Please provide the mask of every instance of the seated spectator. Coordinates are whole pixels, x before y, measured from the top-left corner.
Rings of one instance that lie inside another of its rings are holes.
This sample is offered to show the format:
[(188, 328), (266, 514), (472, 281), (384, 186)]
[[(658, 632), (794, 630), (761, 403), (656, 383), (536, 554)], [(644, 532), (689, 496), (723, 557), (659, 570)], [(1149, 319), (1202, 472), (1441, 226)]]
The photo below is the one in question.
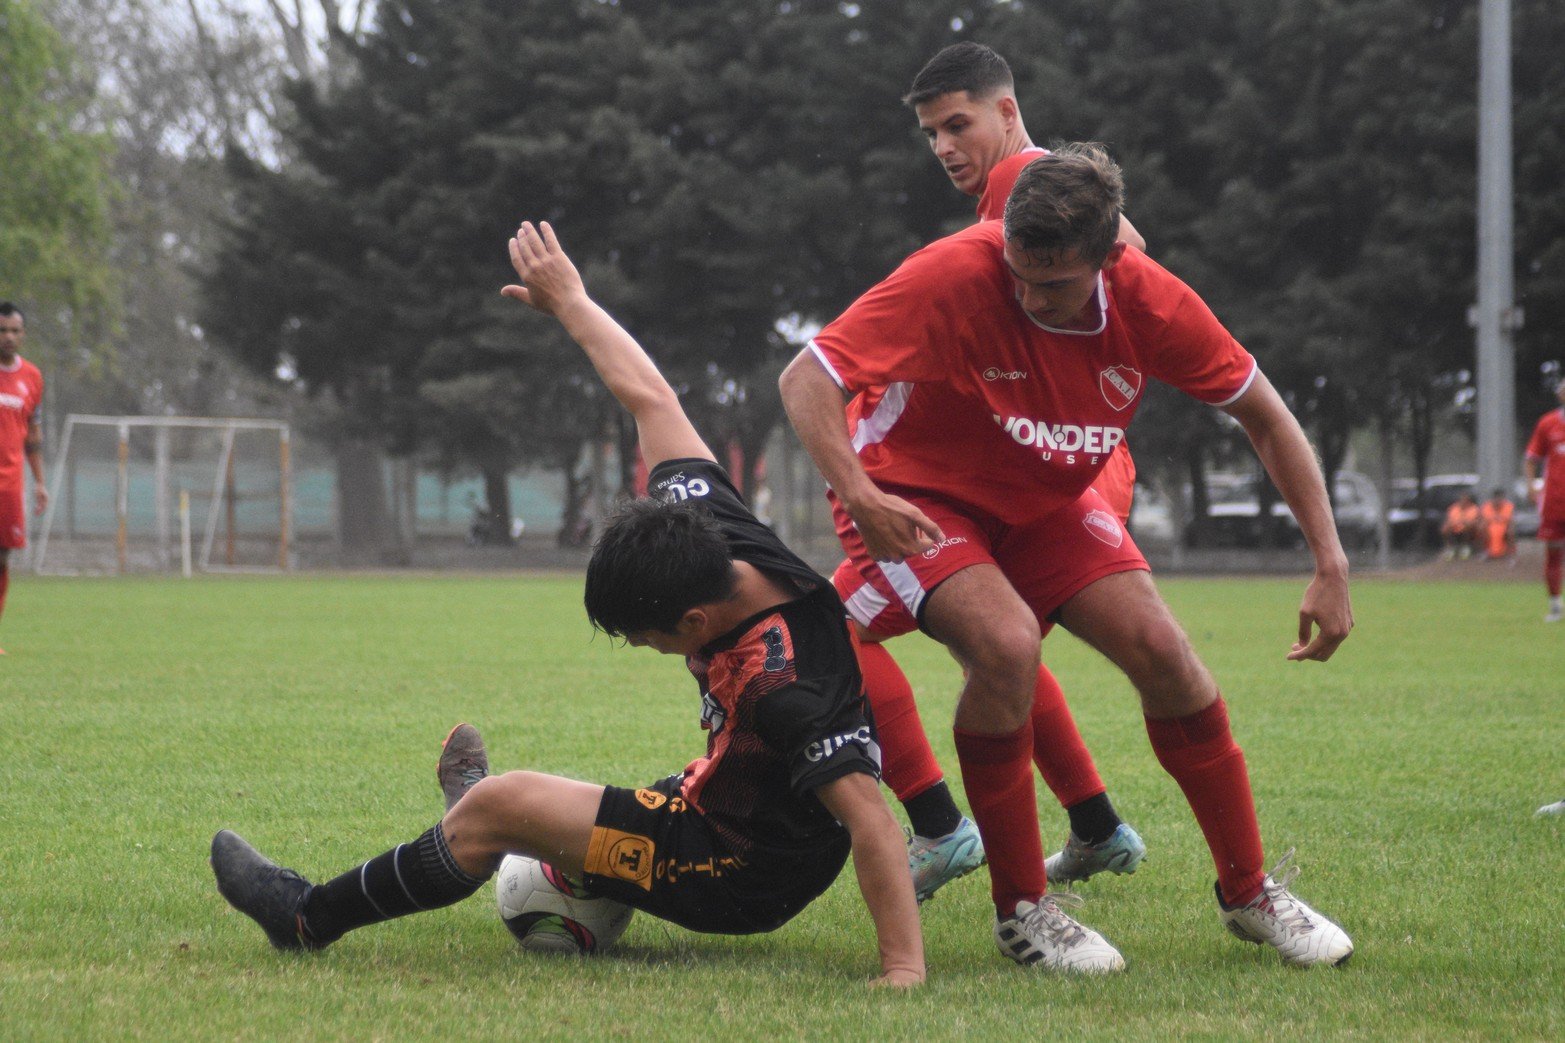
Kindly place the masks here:
[(1487, 558), (1491, 560), (1512, 556), (1515, 552), (1515, 539), (1513, 527), (1514, 505), (1501, 488), (1496, 488), (1488, 501), (1483, 504), (1480, 512)]
[(1449, 560), (1456, 556), (1464, 560), (1470, 557), (1474, 549), (1479, 546), (1480, 532), (1480, 509), (1472, 493), (1464, 493), (1448, 510), (1441, 532), (1444, 543), (1444, 559)]

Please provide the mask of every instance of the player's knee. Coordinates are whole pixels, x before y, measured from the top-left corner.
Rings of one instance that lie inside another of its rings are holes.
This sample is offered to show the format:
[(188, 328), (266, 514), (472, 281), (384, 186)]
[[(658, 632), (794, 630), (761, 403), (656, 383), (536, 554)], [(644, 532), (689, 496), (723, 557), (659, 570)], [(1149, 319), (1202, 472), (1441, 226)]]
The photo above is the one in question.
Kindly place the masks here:
[(1158, 687), (1177, 687), (1199, 672), (1199, 664), (1195, 652), (1183, 630), (1169, 614), (1162, 612), (1131, 621), (1121, 635), (1120, 652), (1115, 660), (1139, 688)]
[(485, 777), (472, 786), (453, 810), (452, 814), (461, 813), (461, 817), (471, 823), (489, 823), (511, 820), (518, 816), (526, 817), (533, 813), (544, 801), (539, 782), (542, 777), (538, 773), (518, 770)]
[(1035, 620), (1028, 615), (997, 623), (989, 628), (984, 640), (970, 642), (958, 651), (958, 655), (969, 674), (987, 684), (1019, 688), (1031, 692), (1040, 658), (1041, 635)]

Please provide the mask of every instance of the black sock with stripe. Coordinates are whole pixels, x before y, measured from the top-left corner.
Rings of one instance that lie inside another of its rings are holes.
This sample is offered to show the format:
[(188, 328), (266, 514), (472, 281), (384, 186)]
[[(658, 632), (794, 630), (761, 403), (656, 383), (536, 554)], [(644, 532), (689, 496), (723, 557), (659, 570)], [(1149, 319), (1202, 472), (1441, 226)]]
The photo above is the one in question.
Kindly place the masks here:
[(452, 905), (474, 894), (488, 879), (470, 876), (457, 865), (446, 843), (441, 824), (437, 824), (411, 843), (403, 844), (323, 884), (313, 886), (302, 908), (301, 925), (310, 940), (323, 946), (351, 930), (413, 913)]

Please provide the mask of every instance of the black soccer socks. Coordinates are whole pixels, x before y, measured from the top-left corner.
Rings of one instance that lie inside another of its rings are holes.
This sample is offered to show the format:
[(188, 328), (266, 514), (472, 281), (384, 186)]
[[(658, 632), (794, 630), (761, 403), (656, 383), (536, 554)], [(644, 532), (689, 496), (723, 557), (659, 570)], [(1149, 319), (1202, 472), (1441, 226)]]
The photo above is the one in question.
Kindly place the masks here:
[(311, 890), (302, 910), (302, 925), (313, 944), (324, 945), (357, 928), (413, 913), (452, 905), (474, 894), (489, 877), (472, 877), (459, 867), (448, 848), (441, 824), (436, 824), (413, 842), (400, 845)]

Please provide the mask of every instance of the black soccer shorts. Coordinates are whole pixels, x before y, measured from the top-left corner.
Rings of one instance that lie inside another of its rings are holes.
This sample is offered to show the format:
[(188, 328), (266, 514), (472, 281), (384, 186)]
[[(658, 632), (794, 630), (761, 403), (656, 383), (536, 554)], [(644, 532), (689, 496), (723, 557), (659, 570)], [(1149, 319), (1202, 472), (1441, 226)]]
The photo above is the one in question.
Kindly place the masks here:
[(847, 840), (783, 858), (761, 849), (742, 858), (680, 794), (681, 775), (675, 775), (638, 789), (605, 786), (585, 861), (585, 883), (592, 894), (613, 899), (700, 933), (745, 934), (772, 931), (789, 920), (830, 885), (844, 865), (849, 847)]

